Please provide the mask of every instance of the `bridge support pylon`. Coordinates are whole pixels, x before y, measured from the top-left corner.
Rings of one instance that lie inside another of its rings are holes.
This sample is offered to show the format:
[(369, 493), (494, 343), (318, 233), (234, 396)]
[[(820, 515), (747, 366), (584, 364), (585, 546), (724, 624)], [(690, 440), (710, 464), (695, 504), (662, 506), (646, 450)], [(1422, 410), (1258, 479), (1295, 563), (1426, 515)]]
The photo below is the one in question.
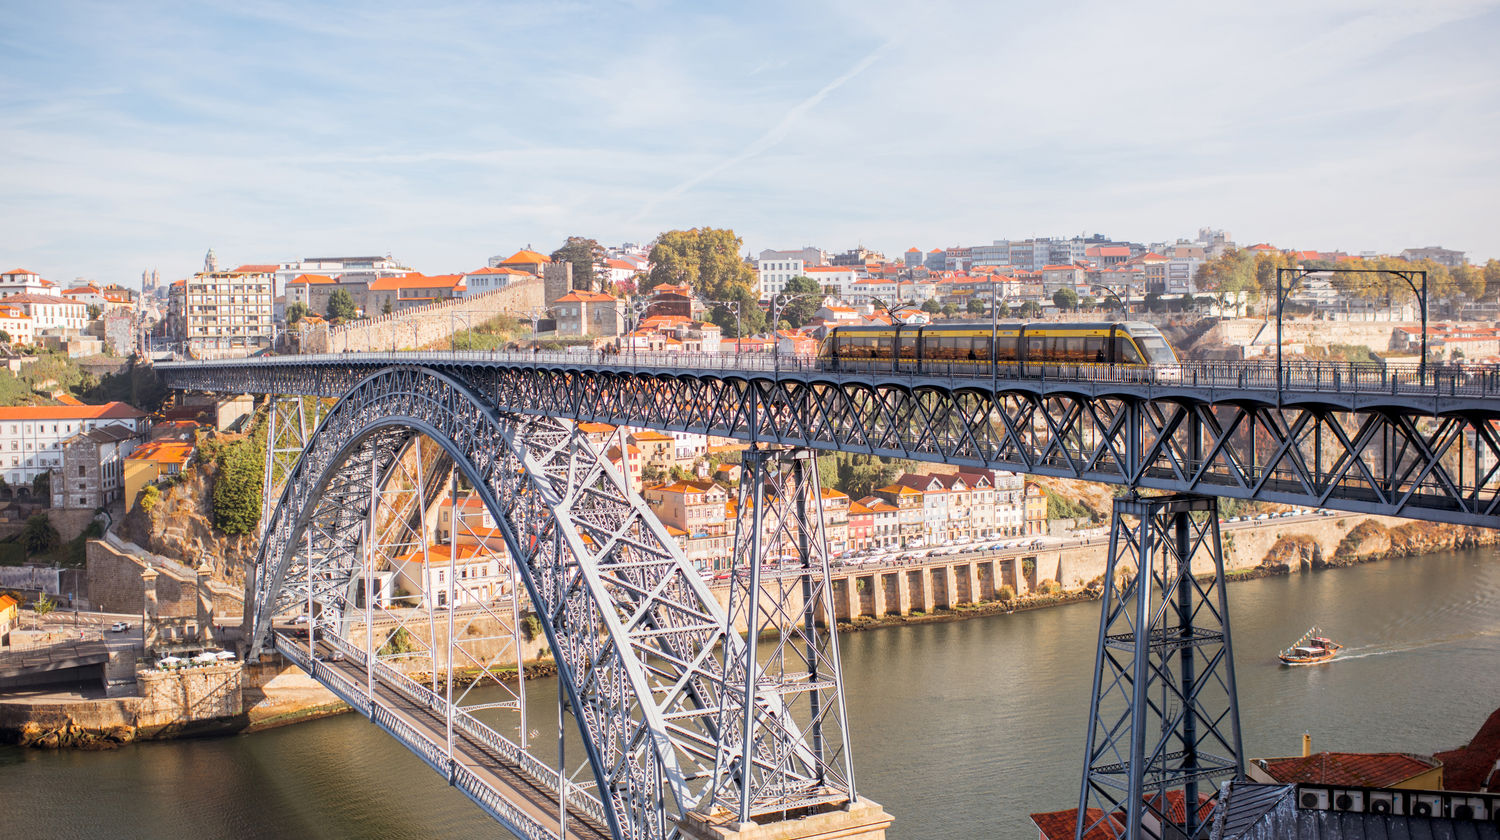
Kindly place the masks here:
[(745, 645), (725, 647), (723, 704), (719, 717), (720, 742), (714, 780), (720, 810), (702, 809), (689, 815), (690, 837), (737, 838), (823, 836), (799, 833), (805, 820), (838, 827), (838, 837), (882, 838), (890, 819), (878, 804), (855, 797), (822, 504), (816, 464), (811, 450), (774, 447), (745, 450), (736, 509), (734, 547), (729, 562), (728, 631), (745, 630)]
[(1080, 840), (1097, 828), (1125, 840), (1195, 840), (1208, 836), (1220, 781), (1243, 776), (1243, 755), (1216, 499), (1205, 495), (1179, 494), (1155, 497), (1128, 496), (1114, 501), (1109, 558), (1105, 574), (1085, 762), (1075, 836)]

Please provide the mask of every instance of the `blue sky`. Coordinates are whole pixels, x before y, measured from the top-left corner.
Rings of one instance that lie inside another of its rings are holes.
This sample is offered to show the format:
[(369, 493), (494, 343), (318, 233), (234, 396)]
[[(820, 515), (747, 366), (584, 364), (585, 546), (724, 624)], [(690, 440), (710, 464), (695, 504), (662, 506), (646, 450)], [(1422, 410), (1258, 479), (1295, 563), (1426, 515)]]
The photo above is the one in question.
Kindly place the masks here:
[(612, 242), (649, 240), (662, 230), (700, 225), (735, 228), (749, 248), (865, 245), (890, 252), (1084, 231), (1147, 241), (1193, 235), (1200, 225), (1228, 228), (1241, 242), (1356, 251), (1443, 244), (1482, 259), (1500, 255), (1500, 1), (1264, 0), (1257, 2), (901, 2), (886, 0), (768, 3), (515, 3), (430, 1), (422, 4), (261, 2), (0, 2), (0, 268), (23, 266), (54, 279), (133, 283), (147, 266), (175, 279), (196, 269), (210, 245), (231, 265), (321, 255), (388, 252), (429, 273), (466, 270), (528, 244), (549, 251), (572, 233)]

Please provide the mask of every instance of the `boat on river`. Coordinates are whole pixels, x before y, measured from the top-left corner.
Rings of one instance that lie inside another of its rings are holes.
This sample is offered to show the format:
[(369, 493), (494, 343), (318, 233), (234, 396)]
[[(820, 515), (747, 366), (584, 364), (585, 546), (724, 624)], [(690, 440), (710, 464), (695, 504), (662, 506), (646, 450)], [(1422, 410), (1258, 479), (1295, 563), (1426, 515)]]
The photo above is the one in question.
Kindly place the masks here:
[(1317, 627), (1312, 627), (1308, 632), (1286, 649), (1279, 653), (1279, 658), (1285, 665), (1301, 665), (1316, 664), (1332, 660), (1344, 646), (1325, 637)]

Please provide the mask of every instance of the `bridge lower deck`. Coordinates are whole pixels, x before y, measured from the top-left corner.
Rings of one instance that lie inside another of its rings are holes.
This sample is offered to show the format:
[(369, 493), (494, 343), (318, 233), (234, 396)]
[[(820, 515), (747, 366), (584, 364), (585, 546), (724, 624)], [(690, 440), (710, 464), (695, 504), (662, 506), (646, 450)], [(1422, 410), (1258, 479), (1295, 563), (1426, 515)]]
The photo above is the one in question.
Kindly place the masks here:
[[(450, 778), (462, 769), (526, 818), (529, 825), (513, 825), (514, 820), (495, 813), (483, 795), (464, 790), (510, 829), (525, 837), (558, 838), (559, 810), (556, 793), (496, 748), (455, 726), (451, 759), (454, 765)], [(417, 702), (402, 688), (376, 670), (372, 681), (365, 664), (349, 656), (333, 658), (341, 649), (323, 639), (314, 646), (317, 657), (311, 676), (342, 697), (351, 688), (363, 692), (368, 684), (373, 688), (373, 695), (345, 699), (366, 699), (403, 724), (426, 743), (411, 743), (404, 733), (391, 733), (431, 765), (435, 752), (447, 756), (447, 722), (443, 708)], [(605, 823), (570, 803), (566, 828), (567, 837), (608, 839), (613, 836)], [(307, 655), (307, 644), (278, 634), (276, 648), (301, 666)], [(373, 718), (381, 717), (372, 709), (366, 713)], [(338, 676), (331, 680), (329, 671)]]

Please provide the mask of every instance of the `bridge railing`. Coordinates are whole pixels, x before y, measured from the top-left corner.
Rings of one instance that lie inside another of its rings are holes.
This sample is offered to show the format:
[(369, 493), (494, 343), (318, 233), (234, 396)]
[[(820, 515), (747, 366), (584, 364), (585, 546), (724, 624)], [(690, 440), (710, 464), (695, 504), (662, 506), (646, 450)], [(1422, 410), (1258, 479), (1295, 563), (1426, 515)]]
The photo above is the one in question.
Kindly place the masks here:
[[(560, 789), (557, 771), (532, 755), (488, 725), (456, 707), (453, 711), (455, 728), (499, 754), (502, 758), (514, 764), (534, 782), (556, 795)], [(397, 669), (377, 659), (373, 667), (377, 678), (412, 702), (437, 711), (442, 711), (448, 702), (445, 698)], [(608, 823), (602, 801), (579, 786), (569, 785), (568, 800), (572, 807), (601, 823)], [(329, 634), (321, 638), (343, 653), (348, 660), (361, 667), (368, 667), (364, 650), (338, 635)]]
[[(935, 378), (981, 382), (1030, 381), (1272, 391), (1448, 397), (1500, 397), (1500, 365), (1403, 367), (1365, 363), (1294, 360), (1278, 365), (1268, 361), (1192, 361), (1174, 365), (1139, 366), (1098, 363), (1023, 363), (981, 360), (830, 360), (807, 356), (754, 353), (716, 353), (521, 351), (453, 351), (449, 352), (386, 352), (279, 357), (301, 364), (442, 364), (487, 363), (519, 366), (574, 367), (647, 372), (676, 371), (723, 376), (741, 373), (773, 373), (790, 377), (825, 373), (867, 375), (914, 382)], [(267, 364), (268, 359), (238, 359), (212, 363), (223, 368)], [(167, 363), (164, 367), (188, 366), (192, 363)]]

